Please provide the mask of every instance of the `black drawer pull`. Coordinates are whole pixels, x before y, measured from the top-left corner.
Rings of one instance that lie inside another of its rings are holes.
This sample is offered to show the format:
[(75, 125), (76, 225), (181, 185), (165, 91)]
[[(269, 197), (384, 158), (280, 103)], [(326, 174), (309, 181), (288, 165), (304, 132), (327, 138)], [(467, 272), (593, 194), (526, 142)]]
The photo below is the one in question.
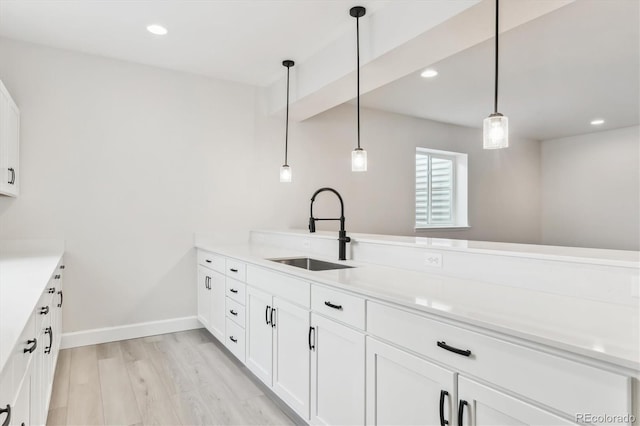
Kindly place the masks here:
[(232, 308), (229, 312), (233, 315), (236, 316), (239, 314), (234, 310)]
[(40, 315), (47, 315), (49, 312), (49, 306), (44, 306), (46, 307), (42, 307), (40, 311)]
[(446, 344), (446, 342), (442, 341), (437, 341), (437, 346), (446, 350), (463, 356), (468, 357), (472, 354), (470, 350), (464, 350), (453, 347)]
[(458, 417), (458, 426), (463, 426), (463, 422), (464, 408), (467, 404), (468, 405), (467, 401), (463, 400), (460, 400), (459, 404)]
[(29, 339), (27, 342), (27, 344), (31, 344), (32, 346), (28, 348), (24, 348), (23, 351), (23, 353), (33, 353), (37, 346), (37, 339), (35, 338), (33, 339)]
[(9, 181), (8, 180), (8, 184), (14, 185), (15, 183), (15, 176), (16, 176), (14, 168), (8, 168), (8, 170), (11, 174), (11, 177)]
[(272, 308), (268, 305), (267, 304), (265, 312), (265, 316), (266, 324), (269, 325), (270, 325), (270, 319), (269, 310)]
[(54, 276), (54, 279), (59, 280), (61, 277), (61, 275), (57, 274)]
[(47, 329), (45, 329), (45, 334), (48, 334), (49, 336), (49, 345), (45, 347), (44, 352), (46, 354), (50, 354), (51, 352), (53, 341), (53, 334), (52, 327), (47, 327)]
[(53, 288), (49, 288), (48, 291), (49, 294), (54, 294), (56, 291), (55, 287), (51, 287)]
[(441, 390), (440, 395), (439, 411), (440, 421), (440, 425), (443, 426), (449, 424), (448, 420), (445, 420), (444, 413), (444, 407), (445, 397), (448, 396), (448, 392), (444, 390)]
[(336, 305), (328, 301), (325, 301), (324, 304), (329, 307), (338, 310), (343, 310), (343, 309), (342, 305)]
[(58, 308), (62, 307), (63, 303), (63, 293), (62, 291), (58, 291), (57, 293), (60, 297), (60, 301), (57, 306)]
[(276, 313), (276, 309), (274, 308), (271, 309), (270, 319), (271, 327), (274, 328), (276, 327), (276, 323), (275, 321), (274, 314)]
[(205, 262), (208, 263), (212, 263), (212, 260), (208, 259), (206, 259)]
[(234, 273), (237, 273), (238, 271), (238, 269), (232, 268), (230, 268), (230, 271)]
[(65, 265), (60, 265), (60, 269), (63, 270), (65, 269)]
[(235, 343), (237, 343), (237, 339), (233, 336), (230, 336), (230, 340)]
[(231, 288), (230, 291), (230, 292), (235, 294), (239, 292), (237, 291), (239, 290)]
[(2, 426), (9, 426), (11, 419), (11, 407), (8, 403), (6, 406), (6, 408), (0, 409), (0, 414), (2, 414), (6, 413), (7, 415), (5, 419), (2, 424)]
[[(315, 350), (315, 328), (311, 326), (310, 326), (309, 330), (308, 339), (309, 349), (311, 350)], [(314, 336), (313, 339), (313, 344), (312, 341), (312, 331)]]

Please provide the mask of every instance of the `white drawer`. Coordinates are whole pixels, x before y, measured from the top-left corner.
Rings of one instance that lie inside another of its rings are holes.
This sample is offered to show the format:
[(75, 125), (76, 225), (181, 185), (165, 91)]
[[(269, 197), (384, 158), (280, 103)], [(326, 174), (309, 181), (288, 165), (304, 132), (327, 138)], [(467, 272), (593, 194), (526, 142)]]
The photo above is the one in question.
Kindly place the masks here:
[(226, 270), (225, 272), (227, 276), (231, 277), (240, 281), (246, 281), (246, 264), (242, 262), (232, 259), (226, 258)]
[(213, 270), (223, 273), (225, 272), (225, 258), (221, 256), (202, 250), (198, 250), (197, 256), (198, 258), (198, 264), (199, 264)]
[(246, 298), (246, 284), (231, 278), (227, 277), (226, 280), (226, 296), (244, 306)]
[(235, 323), (244, 328), (245, 326), (245, 307), (234, 300), (228, 297), (226, 299), (226, 316), (235, 322)]
[[(383, 304), (367, 301), (367, 331), (371, 334), (407, 348), (429, 358), (451, 366), (456, 371), (468, 374), (495, 384), (510, 391), (573, 416), (577, 413), (630, 413), (630, 378), (601, 370), (597, 368), (491, 337), (462, 328), (444, 323), (423, 315), (412, 313)], [(467, 356), (439, 347), (438, 342), (460, 350), (471, 351)]]
[[(30, 363), (37, 353), (47, 342), (41, 340), (36, 332), (35, 325), (35, 315), (32, 314), (17, 342), (10, 357), (13, 358), (12, 363), (13, 377), (12, 381), (14, 389), (17, 389), (29, 367)], [(32, 352), (25, 352), (25, 349), (35, 348)], [(34, 343), (28, 343), (34, 340), (37, 341)]]
[(357, 328), (364, 329), (365, 325), (365, 300), (359, 297), (347, 294), (343, 292), (316, 285), (311, 285), (311, 307), (312, 311), (316, 312), (335, 319)]
[(57, 304), (59, 300), (59, 296), (57, 292), (62, 290), (56, 287), (56, 293), (52, 294), (48, 292), (49, 286), (47, 288), (39, 300), (35, 310), (36, 331), (39, 333), (44, 327), (46, 327), (45, 323), (50, 323), (51, 319), (54, 314), (55, 309), (57, 309)]
[(289, 301), (310, 309), (310, 283), (292, 276), (275, 272), (269, 269), (248, 265), (247, 270), (247, 283), (252, 286), (264, 291), (272, 295), (281, 297)]
[(225, 345), (240, 361), (245, 362), (245, 330), (233, 321), (227, 317), (226, 322), (226, 334)]

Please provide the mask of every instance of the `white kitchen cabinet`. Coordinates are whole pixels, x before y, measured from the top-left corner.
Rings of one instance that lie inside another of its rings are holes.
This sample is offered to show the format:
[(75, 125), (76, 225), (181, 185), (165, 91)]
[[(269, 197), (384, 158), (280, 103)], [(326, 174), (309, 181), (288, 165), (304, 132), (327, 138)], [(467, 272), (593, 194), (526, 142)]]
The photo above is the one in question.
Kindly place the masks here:
[(11, 418), (9, 424), (11, 426), (17, 426), (40, 425), (45, 423), (43, 422), (38, 422), (31, 418), (32, 405), (42, 403), (42, 401), (32, 399), (32, 393), (33, 389), (32, 380), (35, 376), (31, 374), (31, 367), (25, 376), (19, 391), (14, 405), (11, 412)]
[(215, 337), (224, 342), (226, 317), (225, 312), (226, 308), (225, 303), (225, 276), (220, 273), (203, 266), (198, 266), (198, 319)]
[(312, 313), (310, 344), (312, 349), (311, 388), (311, 424), (330, 425), (362, 425), (365, 421), (365, 335), (346, 326)]
[(454, 410), (456, 398), (455, 390), (456, 374), (452, 371), (438, 366), (397, 348), (368, 337), (366, 344), (367, 369), (366, 384), (367, 409), (366, 424), (371, 425), (423, 425), (454, 424)]
[(578, 424), (555, 415), (490, 387), (481, 384), (460, 375), (458, 381), (458, 392), (459, 396), (458, 413), (461, 417), (460, 425), (470, 425), (479, 426), (490, 425), (513, 426), (527, 425), (548, 426), (575, 425)]
[(285, 402), (303, 418), (309, 419), (309, 387), (310, 357), (308, 344), (309, 322), (309, 311), (263, 291), (247, 286), (247, 325), (246, 366), (267, 385)]
[(20, 174), (19, 159), (19, 143), (20, 111), (4, 85), (0, 81), (0, 194), (11, 196), (17, 196), (19, 193)]

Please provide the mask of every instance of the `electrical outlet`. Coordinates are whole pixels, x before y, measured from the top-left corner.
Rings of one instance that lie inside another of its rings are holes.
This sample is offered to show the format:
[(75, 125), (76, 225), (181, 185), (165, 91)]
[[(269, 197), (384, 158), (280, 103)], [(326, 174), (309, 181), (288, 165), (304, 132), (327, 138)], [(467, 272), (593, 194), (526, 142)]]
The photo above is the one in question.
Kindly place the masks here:
[(442, 268), (442, 264), (443, 258), (441, 253), (431, 252), (427, 252), (425, 258), (425, 262), (427, 266), (435, 267), (438, 268)]

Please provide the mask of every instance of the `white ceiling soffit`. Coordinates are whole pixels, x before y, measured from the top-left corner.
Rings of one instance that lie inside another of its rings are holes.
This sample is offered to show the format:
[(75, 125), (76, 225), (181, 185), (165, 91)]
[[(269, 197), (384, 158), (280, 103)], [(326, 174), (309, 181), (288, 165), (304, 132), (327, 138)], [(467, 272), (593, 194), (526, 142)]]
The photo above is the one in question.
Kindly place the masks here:
[[(325, 47), (342, 34), (351, 29), (352, 22), (347, 10), (356, 3), (345, 0), (134, 0), (121, 1), (99, 0), (0, 0), (0, 36), (70, 50), (255, 85), (267, 86), (282, 76), (282, 60), (291, 58), (300, 62)], [(388, 5), (393, 0), (363, 0), (357, 2), (372, 12)], [(161, 24), (169, 30), (167, 36), (155, 36), (147, 32), (146, 27), (151, 24)]]
[[(435, 63), (493, 37), (494, 29), (495, 0), (433, 0), (429, 1), (397, 1), (361, 19), (361, 93), (367, 93), (423, 68), (427, 64)], [(292, 71), (292, 94), (291, 117), (296, 120), (303, 120), (348, 101), (355, 96), (355, 20), (345, 13), (345, 20), (351, 20), (351, 29), (324, 49), (298, 64)], [(505, 31), (523, 24), (571, 3), (573, 0), (510, 0), (501, 2), (501, 32)], [(270, 112), (276, 112), (284, 108), (284, 77), (270, 87), (268, 93), (268, 107)]]
[[(640, 2), (625, 0), (581, 0), (504, 33), (500, 39), (500, 88), (499, 111), (508, 116), (510, 132), (540, 140), (545, 140), (609, 129), (638, 125), (640, 113)], [(493, 41), (489, 40), (438, 62), (424, 62), (420, 70), (365, 95), (361, 99), (362, 106), (471, 127), (482, 127), (482, 120), (493, 111)], [(420, 71), (427, 67), (434, 68), (440, 73), (433, 79), (420, 78)], [(598, 118), (605, 119), (605, 125), (591, 126), (590, 121)], [(488, 15), (485, 20), (493, 21)]]

